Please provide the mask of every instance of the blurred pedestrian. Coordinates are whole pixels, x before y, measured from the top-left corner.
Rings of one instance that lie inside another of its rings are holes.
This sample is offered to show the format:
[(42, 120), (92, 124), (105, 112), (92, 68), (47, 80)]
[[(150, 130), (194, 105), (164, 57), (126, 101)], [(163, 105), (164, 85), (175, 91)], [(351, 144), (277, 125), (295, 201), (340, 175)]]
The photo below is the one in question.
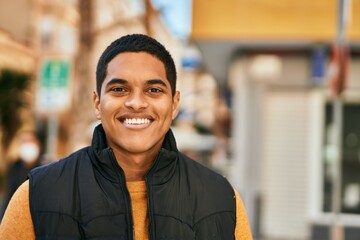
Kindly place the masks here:
[(249, 224), (240, 197), (225, 178), (196, 162), (178, 151), (170, 126), (178, 111), (180, 94), (176, 89), (176, 73), (174, 61), (167, 50), (159, 42), (145, 35), (135, 34), (122, 37), (113, 42), (100, 57), (97, 68), (97, 88), (92, 97), (96, 116), (102, 123), (95, 128), (91, 146), (82, 149), (55, 163), (32, 170), (27, 181), (19, 188), (9, 205), (0, 228), (0, 239), (47, 239), (224, 239), (251, 239)]
[(15, 138), (16, 148), (15, 159), (11, 159), (6, 175), (7, 176), (6, 180), (7, 188), (6, 194), (1, 211), (0, 220), (11, 198), (17, 189), (27, 178), (28, 173), (31, 169), (40, 165), (40, 143), (37, 137), (35, 132), (31, 131), (20, 131)]

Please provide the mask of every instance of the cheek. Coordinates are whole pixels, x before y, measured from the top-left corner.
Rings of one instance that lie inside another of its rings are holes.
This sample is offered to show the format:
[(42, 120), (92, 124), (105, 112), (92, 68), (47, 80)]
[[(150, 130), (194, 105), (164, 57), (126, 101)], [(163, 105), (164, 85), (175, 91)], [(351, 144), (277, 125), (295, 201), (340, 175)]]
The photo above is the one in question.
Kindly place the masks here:
[(113, 107), (111, 103), (104, 101), (102, 101), (99, 105), (96, 116), (97, 116), (98, 119), (103, 121), (105, 120), (106, 122), (109, 118), (109, 115), (111, 115), (113, 111), (112, 109)]
[(108, 99), (104, 99), (101, 103), (100, 108), (100, 112), (101, 110), (102, 114), (110, 114), (115, 111), (118, 107), (117, 108), (118, 104), (116, 104), (114, 100)]
[(162, 107), (162, 111), (164, 114), (164, 119), (165, 121), (169, 121), (171, 122), (174, 118), (175, 116), (173, 107), (169, 107), (169, 105), (165, 106)]

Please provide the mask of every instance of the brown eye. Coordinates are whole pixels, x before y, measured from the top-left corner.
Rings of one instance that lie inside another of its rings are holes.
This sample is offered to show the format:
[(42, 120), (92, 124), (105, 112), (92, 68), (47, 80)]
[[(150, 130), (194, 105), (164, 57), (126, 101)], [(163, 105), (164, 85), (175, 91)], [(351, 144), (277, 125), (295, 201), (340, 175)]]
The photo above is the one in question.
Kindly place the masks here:
[(127, 90), (125, 88), (121, 87), (115, 87), (110, 89), (112, 90), (110, 91), (117, 92), (124, 92)]
[(152, 88), (148, 89), (148, 92), (153, 93), (157, 93), (164, 92), (160, 89), (156, 88)]

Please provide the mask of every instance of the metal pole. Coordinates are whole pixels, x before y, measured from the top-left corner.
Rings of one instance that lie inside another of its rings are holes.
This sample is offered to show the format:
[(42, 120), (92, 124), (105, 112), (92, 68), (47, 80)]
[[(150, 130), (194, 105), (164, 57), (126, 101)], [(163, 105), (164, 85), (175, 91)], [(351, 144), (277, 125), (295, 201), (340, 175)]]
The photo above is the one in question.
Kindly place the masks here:
[(333, 173), (333, 181), (332, 204), (332, 210), (334, 214), (334, 220), (332, 228), (331, 237), (332, 240), (342, 240), (344, 237), (343, 231), (343, 227), (340, 222), (339, 217), (341, 213), (341, 203), (342, 173), (342, 133), (343, 111), (343, 104), (341, 98), (337, 95), (333, 100), (333, 122), (335, 133), (334, 131), (334, 136), (333, 143), (336, 150), (336, 155), (334, 160)]
[(57, 155), (57, 148), (58, 128), (58, 119), (56, 114), (50, 114), (48, 118), (47, 129), (47, 130), (46, 157), (48, 158), (52, 161), (56, 159)]
[[(343, 104), (341, 94), (336, 94), (333, 99), (333, 124), (335, 131), (333, 140), (336, 151), (336, 155), (334, 161), (333, 181), (332, 202), (332, 210), (334, 214), (334, 221), (333, 225), (331, 229), (331, 240), (344, 240), (344, 233), (342, 224), (340, 222), (339, 217), (341, 213), (342, 201), (341, 202), (342, 182), (342, 141), (343, 109)], [(345, 34), (346, 27), (345, 29), (348, 8), (349, 0), (338, 0), (338, 22), (337, 37), (336, 42), (340, 47), (344, 46), (346, 37)], [(340, 59), (340, 66), (344, 60), (341, 56)], [(344, 81), (344, 79), (340, 79), (340, 81)], [(341, 74), (340, 77), (344, 77)]]

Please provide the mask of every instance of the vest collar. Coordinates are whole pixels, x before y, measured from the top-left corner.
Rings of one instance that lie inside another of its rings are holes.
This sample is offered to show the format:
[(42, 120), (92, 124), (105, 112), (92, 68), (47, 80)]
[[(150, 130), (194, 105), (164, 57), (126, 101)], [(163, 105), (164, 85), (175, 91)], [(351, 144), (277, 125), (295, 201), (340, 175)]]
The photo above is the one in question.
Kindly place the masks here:
[[(92, 142), (91, 146), (93, 150), (93, 156), (92, 160), (95, 167), (101, 172), (104, 177), (113, 182), (121, 182), (125, 184), (125, 175), (120, 165), (118, 164), (111, 148), (107, 146), (105, 131), (100, 123), (94, 130)], [(151, 184), (160, 184), (164, 183), (170, 179), (174, 172), (177, 164), (178, 154), (177, 155), (178, 149), (177, 148), (175, 139), (171, 129), (169, 129), (165, 137), (162, 147), (157, 155), (153, 164), (146, 175), (146, 181), (151, 182)]]

